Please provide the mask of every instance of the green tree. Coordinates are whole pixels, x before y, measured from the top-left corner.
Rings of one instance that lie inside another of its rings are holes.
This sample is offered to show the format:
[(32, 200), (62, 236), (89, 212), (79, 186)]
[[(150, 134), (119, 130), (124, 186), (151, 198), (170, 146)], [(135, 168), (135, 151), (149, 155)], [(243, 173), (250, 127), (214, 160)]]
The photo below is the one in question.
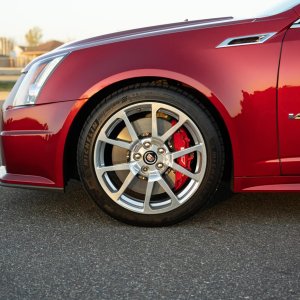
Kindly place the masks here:
[(33, 27), (27, 32), (25, 36), (28, 46), (35, 46), (39, 45), (43, 35), (42, 32), (42, 30), (38, 27)]

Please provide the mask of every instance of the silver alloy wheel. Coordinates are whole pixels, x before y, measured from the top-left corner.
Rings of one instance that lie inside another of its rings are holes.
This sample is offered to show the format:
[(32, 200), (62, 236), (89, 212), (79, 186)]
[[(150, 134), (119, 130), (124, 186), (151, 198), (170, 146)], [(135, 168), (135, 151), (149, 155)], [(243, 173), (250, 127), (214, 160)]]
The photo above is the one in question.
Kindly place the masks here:
[[(100, 184), (109, 197), (119, 205), (134, 212), (144, 214), (158, 214), (174, 210), (190, 199), (198, 189), (205, 174), (207, 162), (207, 154), (204, 140), (200, 131), (193, 121), (184, 113), (176, 108), (163, 103), (153, 102), (144, 102), (125, 107), (110, 117), (99, 132), (94, 149), (94, 166), (96, 175)], [(172, 151), (172, 137), (181, 127), (189, 134), (192, 145), (179, 151)], [(181, 156), (194, 154), (192, 170), (182, 167), (177, 161)], [(187, 177), (186, 183), (178, 190), (174, 190), (174, 172), (179, 172)]]

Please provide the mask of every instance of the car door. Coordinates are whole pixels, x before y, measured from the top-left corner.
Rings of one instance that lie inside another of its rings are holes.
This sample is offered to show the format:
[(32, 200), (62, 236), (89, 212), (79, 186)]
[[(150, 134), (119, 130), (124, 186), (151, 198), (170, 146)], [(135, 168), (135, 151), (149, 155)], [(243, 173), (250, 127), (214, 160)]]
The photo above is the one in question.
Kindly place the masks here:
[(283, 43), (279, 74), (278, 89), (278, 121), (279, 143), (279, 152), (281, 164), (281, 171), (282, 175), (300, 175), (300, 19), (297, 23), (296, 21), (287, 32)]

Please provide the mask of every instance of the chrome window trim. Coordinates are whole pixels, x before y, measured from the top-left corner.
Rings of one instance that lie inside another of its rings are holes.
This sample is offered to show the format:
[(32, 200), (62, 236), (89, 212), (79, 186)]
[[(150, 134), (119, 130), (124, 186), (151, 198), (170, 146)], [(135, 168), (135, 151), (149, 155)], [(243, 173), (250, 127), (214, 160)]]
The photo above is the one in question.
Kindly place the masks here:
[[(242, 36), (232, 37), (225, 40), (216, 47), (217, 48), (233, 47), (240, 46), (253, 45), (257, 44), (261, 44), (265, 42), (275, 35), (278, 32), (271, 32), (269, 33), (265, 33), (255, 34), (244, 36)], [(256, 42), (252, 42), (246, 43), (248, 42), (235, 44), (230, 45), (230, 42), (234, 41), (234, 40), (251, 38), (252, 37), (259, 37), (258, 41)]]
[(300, 19), (298, 19), (298, 20), (294, 22), (292, 26), (289, 28), (300, 28)]

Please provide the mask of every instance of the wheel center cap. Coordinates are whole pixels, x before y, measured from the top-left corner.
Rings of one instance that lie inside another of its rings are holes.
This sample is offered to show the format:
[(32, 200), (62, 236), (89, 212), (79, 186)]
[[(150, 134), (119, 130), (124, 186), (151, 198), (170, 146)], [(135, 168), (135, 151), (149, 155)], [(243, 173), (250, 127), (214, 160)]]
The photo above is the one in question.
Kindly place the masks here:
[(143, 158), (145, 163), (149, 165), (152, 165), (156, 163), (157, 159), (157, 154), (153, 151), (148, 151), (144, 154)]

